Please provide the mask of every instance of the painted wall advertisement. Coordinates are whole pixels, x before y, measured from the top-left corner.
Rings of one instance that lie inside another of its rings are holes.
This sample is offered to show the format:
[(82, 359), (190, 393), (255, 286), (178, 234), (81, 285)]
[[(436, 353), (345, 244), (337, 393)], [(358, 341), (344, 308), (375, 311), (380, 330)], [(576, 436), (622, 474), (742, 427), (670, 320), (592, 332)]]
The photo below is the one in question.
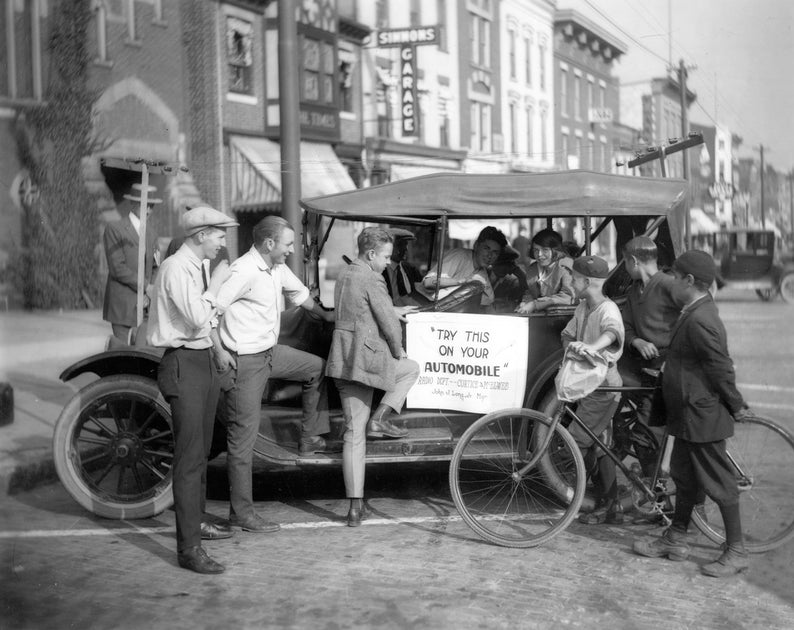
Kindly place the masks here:
[(416, 313), (407, 316), (406, 339), (408, 356), (420, 364), (420, 377), (408, 394), (407, 407), (414, 408), (446, 409), (477, 413), (486, 413), (505, 408), (523, 406), (527, 369), (528, 319), (509, 316), (479, 315), (448, 313)]

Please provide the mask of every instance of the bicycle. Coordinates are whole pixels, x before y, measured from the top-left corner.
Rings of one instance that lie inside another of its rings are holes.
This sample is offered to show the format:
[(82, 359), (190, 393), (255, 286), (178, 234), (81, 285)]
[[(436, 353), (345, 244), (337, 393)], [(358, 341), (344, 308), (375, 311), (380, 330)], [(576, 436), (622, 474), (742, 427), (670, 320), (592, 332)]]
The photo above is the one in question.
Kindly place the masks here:
[[(655, 515), (666, 524), (675, 487), (671, 480), (663, 474), (664, 449), (651, 431), (639, 421), (631, 395), (652, 393), (658, 385), (622, 387), (601, 387), (598, 391), (620, 392), (621, 400), (613, 419), (613, 436), (611, 448), (581, 422), (570, 403), (559, 403), (551, 417), (536, 410), (518, 408), (498, 411), (484, 416), (470, 426), (457, 443), (450, 465), (449, 479), (452, 498), (463, 520), (482, 538), (500, 546), (527, 548), (543, 544), (566, 529), (577, 515), (585, 497), (587, 477), (581, 451), (564, 425), (575, 423), (613, 460), (630, 484), (633, 507), (644, 514)], [(735, 436), (727, 441), (729, 457), (735, 466), (740, 492), (745, 545), (749, 552), (758, 553), (779, 547), (794, 536), (794, 436), (771, 419), (757, 416), (735, 425)], [(692, 515), (692, 522), (704, 535), (717, 544), (724, 542), (719, 508), (708, 498)], [(638, 460), (647, 461), (653, 456), (651, 477), (644, 477)]]

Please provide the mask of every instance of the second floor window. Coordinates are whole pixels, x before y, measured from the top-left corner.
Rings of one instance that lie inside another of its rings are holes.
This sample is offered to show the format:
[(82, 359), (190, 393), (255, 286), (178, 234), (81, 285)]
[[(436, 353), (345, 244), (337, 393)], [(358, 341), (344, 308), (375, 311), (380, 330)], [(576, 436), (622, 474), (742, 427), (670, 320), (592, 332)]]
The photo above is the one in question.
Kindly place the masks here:
[(517, 77), (517, 66), (516, 57), (517, 39), (516, 32), (513, 30), (508, 31), (509, 41), (509, 56), (510, 78), (515, 80)]
[(525, 61), (525, 82), (529, 87), (532, 83), (531, 62), (531, 41), (529, 38), (524, 39), (525, 54), (526, 52)]
[(561, 69), (560, 74), (560, 112), (562, 116), (568, 116), (569, 111), (568, 104), (568, 73), (565, 69)]
[(543, 44), (539, 48), (539, 62), (540, 68), (539, 72), (540, 80), (540, 89), (545, 91), (546, 87), (546, 48)]
[(471, 53), (471, 61), (475, 64), (486, 67), (490, 67), (490, 21), (478, 15), (470, 14), (470, 21)]
[(528, 106), (526, 109), (526, 126), (527, 152), (528, 156), (532, 157), (534, 152), (533, 141), (534, 110), (532, 106)]
[(333, 48), (328, 42), (316, 40), (308, 37), (303, 37), (302, 43), (303, 63), (302, 73), (301, 100), (310, 101), (331, 105), (334, 101), (334, 77), (335, 73)]
[(252, 50), (253, 28), (251, 23), (236, 17), (228, 16), (227, 21), (226, 41), (227, 47), (227, 60), (229, 72), (229, 91), (244, 94), (253, 94), (252, 75)]
[(574, 115), (577, 120), (581, 119), (581, 76), (574, 76), (574, 84), (573, 105)]

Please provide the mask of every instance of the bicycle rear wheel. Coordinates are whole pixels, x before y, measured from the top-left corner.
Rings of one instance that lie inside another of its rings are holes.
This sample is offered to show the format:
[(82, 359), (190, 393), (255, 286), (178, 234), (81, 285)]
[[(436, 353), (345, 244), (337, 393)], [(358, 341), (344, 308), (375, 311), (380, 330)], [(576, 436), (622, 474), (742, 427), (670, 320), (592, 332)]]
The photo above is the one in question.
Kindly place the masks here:
[(544, 443), (542, 437), (549, 434), (551, 420), (539, 412), (527, 409), (509, 409), (485, 415), (469, 427), (457, 444), (450, 463), (449, 478), (452, 498), (463, 520), (481, 537), (497, 545), (524, 548), (543, 544), (565, 529), (577, 515), (584, 493), (586, 481), (582, 456), (574, 440), (564, 428), (557, 426), (544, 457), (555, 466), (556, 474), (550, 477), (538, 464), (522, 476), (516, 473), (532, 458), (536, 445)]
[[(735, 435), (727, 441), (727, 450), (738, 466), (737, 476), (739, 484), (741, 516), (746, 548), (751, 553), (761, 553), (778, 547), (794, 537), (794, 457), (794, 438), (788, 431), (769, 419), (758, 417), (735, 424)], [(711, 541), (721, 544), (725, 538), (718, 506), (708, 498), (703, 510), (697, 509), (693, 512), (693, 522)]]

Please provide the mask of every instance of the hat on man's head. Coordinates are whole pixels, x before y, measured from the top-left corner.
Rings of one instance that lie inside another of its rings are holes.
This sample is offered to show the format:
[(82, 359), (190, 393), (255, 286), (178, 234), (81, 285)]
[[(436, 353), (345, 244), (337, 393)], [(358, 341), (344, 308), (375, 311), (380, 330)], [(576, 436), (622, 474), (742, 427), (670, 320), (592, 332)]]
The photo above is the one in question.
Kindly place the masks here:
[(704, 251), (698, 250), (691, 250), (685, 252), (675, 259), (672, 266), (673, 270), (677, 271), (683, 275), (692, 275), (694, 279), (710, 286), (715, 279), (717, 274), (716, 265), (714, 260), (711, 255)]
[(595, 256), (582, 256), (573, 260), (573, 270), (586, 277), (591, 278), (607, 278), (609, 274), (609, 267), (607, 262), (602, 258)]
[(223, 228), (238, 226), (240, 224), (233, 220), (228, 216), (208, 206), (197, 206), (185, 212), (182, 217), (182, 223), (185, 236), (190, 236), (208, 227)]
[[(140, 203), (143, 190), (143, 185), (139, 183), (136, 183), (131, 186), (132, 192), (123, 195), (123, 198), (135, 202)], [(152, 197), (157, 191), (157, 187), (152, 185), (147, 185), (147, 204), (157, 204), (162, 203), (162, 199)]]
[(402, 228), (389, 228), (388, 231), (392, 237), (395, 241), (400, 240), (416, 240), (416, 236), (410, 231)]

